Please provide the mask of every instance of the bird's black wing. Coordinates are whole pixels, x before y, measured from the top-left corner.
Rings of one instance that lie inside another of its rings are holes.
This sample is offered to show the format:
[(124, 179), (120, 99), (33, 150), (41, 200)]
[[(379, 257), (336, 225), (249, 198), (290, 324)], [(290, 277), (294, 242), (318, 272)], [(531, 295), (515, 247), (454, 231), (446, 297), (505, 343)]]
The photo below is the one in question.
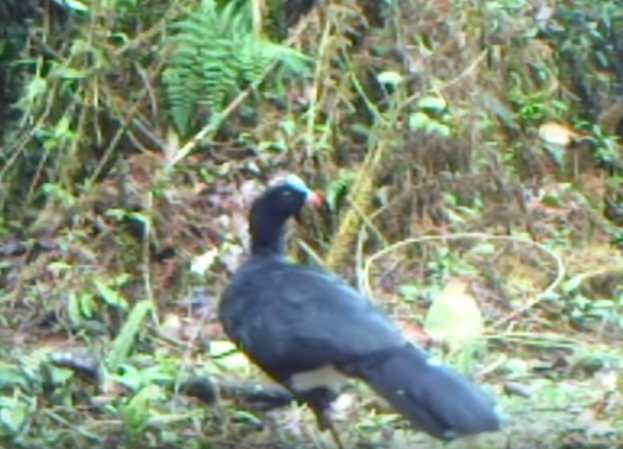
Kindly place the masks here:
[(240, 283), (235, 279), (230, 290), (224, 294), (224, 303), (229, 302), (229, 320), (225, 317), (224, 324), (229, 335), (250, 354), (255, 361), (267, 371), (289, 373), (309, 371), (328, 365), (340, 365), (382, 351), (405, 344), (405, 338), (388, 317), (365, 297), (340, 278), (322, 270), (274, 259), (268, 264), (265, 260), (257, 264), (250, 263), (238, 272)]

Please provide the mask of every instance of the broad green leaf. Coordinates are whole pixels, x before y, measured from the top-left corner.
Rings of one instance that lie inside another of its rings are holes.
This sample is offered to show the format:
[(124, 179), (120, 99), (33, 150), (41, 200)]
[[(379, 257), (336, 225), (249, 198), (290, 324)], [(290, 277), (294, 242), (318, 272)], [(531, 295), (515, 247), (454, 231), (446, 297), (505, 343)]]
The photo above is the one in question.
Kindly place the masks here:
[(95, 280), (94, 282), (97, 289), (102, 298), (107, 303), (112, 306), (119, 307), (123, 309), (128, 309), (128, 304), (126, 300), (115, 290), (107, 285), (107, 284), (100, 280)]
[(97, 309), (96, 304), (94, 296), (89, 292), (84, 292), (80, 297), (80, 309), (83, 316), (90, 319), (93, 317)]
[(164, 396), (162, 389), (156, 385), (149, 385), (139, 391), (127, 404), (122, 410), (122, 414), (128, 425), (129, 430), (133, 433), (140, 433), (144, 431), (150, 417), (151, 413), (150, 407), (153, 401), (161, 400)]
[(19, 387), (28, 388), (28, 379), (21, 373), (19, 369), (16, 365), (4, 362), (0, 362), (0, 387), (5, 388), (3, 387), (14, 388)]
[(413, 131), (427, 129), (428, 125), (431, 121), (430, 117), (426, 114), (422, 112), (415, 112), (417, 113), (410, 114), (408, 124), (409, 122), (409, 128)]
[(112, 348), (108, 356), (108, 363), (112, 371), (116, 370), (119, 366), (125, 362), (130, 352), (135, 340), (140, 333), (143, 323), (148, 315), (153, 309), (153, 303), (149, 300), (144, 300), (136, 304), (128, 316), (118, 335), (112, 344)]
[(449, 137), (451, 134), (451, 128), (447, 125), (443, 123), (437, 121), (431, 120), (428, 125), (427, 130), (429, 132), (438, 134), (445, 137)]
[(19, 432), (26, 422), (28, 417), (28, 410), (26, 406), (15, 400), (10, 404), (4, 404), (0, 410), (0, 424), (6, 428), (11, 432)]

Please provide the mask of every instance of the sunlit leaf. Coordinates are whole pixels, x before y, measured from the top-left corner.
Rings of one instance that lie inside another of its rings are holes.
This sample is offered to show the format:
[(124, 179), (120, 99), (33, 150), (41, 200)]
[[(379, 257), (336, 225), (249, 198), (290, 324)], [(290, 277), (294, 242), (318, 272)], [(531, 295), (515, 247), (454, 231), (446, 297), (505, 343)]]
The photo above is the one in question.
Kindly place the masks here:
[(550, 144), (557, 145), (565, 147), (570, 145), (574, 141), (581, 136), (566, 125), (554, 122), (548, 122), (540, 125), (538, 132), (540, 138), (544, 141)]
[(490, 255), (494, 254), (496, 250), (496, 246), (490, 243), (481, 243), (471, 249), (469, 253), (484, 255)]
[(409, 122), (409, 128), (414, 131), (424, 129), (426, 129), (431, 120), (428, 115), (422, 112), (415, 112), (417, 113), (410, 114), (408, 124)]
[(86, 78), (87, 72), (83, 70), (76, 69), (69, 67), (58, 67), (53, 74), (58, 77), (64, 79), (74, 80), (78, 80)]
[(229, 370), (249, 369), (249, 362), (245, 355), (238, 351), (235, 345), (228, 341), (220, 341), (216, 340), (210, 342), (209, 352), (212, 357), (218, 360), (221, 365)]
[(218, 258), (219, 252), (216, 248), (212, 248), (206, 252), (192, 259), (190, 268), (191, 272), (200, 275), (204, 275), (213, 265)]
[(484, 321), (480, 310), (474, 298), (468, 292), (468, 284), (460, 279), (454, 279), (435, 297), (426, 317), (425, 324), (425, 329), (433, 338), (446, 342), (454, 350), (471, 345), (477, 338), (481, 336), (484, 329)]
[(446, 101), (441, 97), (433, 96), (426, 96), (419, 100), (417, 104), (419, 108), (433, 110), (437, 111), (445, 109), (447, 105)]
[(385, 71), (378, 74), (377, 78), (380, 83), (395, 86), (400, 84), (404, 81), (404, 77), (400, 73), (393, 71)]
[(68, 9), (74, 12), (86, 13), (89, 12), (89, 9), (84, 3), (77, 0), (52, 0), (56, 3), (63, 9)]

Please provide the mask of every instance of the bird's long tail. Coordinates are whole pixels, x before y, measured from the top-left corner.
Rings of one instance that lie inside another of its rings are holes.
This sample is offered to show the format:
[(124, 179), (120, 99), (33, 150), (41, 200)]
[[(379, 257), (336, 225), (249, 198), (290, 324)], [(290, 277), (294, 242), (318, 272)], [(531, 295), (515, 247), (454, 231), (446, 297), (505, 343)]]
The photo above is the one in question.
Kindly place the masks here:
[(463, 376), (447, 367), (432, 363), (421, 349), (409, 344), (402, 347), (389, 350), (342, 367), (344, 372), (367, 383), (374, 391), (388, 401), (393, 408), (411, 422), (414, 427), (434, 437), (445, 440), (451, 440), (459, 437), (500, 430), (502, 426), (502, 418), (492, 400), (483, 390)]

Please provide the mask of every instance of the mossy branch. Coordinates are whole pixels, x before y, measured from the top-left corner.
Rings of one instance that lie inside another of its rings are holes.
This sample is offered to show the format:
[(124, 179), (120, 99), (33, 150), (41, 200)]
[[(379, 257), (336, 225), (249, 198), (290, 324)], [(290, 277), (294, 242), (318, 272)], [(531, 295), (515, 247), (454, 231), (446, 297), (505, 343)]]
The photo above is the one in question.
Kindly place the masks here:
[(332, 270), (338, 271), (352, 254), (352, 250), (355, 240), (364, 217), (368, 215), (372, 206), (376, 179), (388, 152), (383, 143), (377, 143), (368, 153), (359, 170), (351, 191), (350, 203), (341, 220), (336, 234), (325, 258), (327, 267)]

